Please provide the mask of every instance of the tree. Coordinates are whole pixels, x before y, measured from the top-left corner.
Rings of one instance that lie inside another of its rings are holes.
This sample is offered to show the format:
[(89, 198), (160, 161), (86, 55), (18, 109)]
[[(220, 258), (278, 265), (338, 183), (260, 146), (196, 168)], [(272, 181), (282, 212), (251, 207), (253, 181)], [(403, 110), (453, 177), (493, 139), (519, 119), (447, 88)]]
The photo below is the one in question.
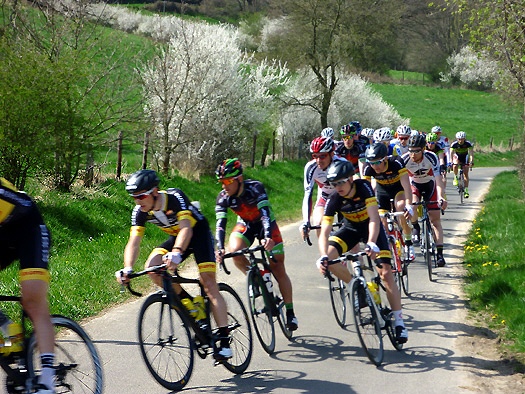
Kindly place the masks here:
[[(402, 6), (401, 1), (343, 0), (285, 0), (282, 6), (284, 17), (278, 27), (272, 33), (267, 35), (264, 45), (270, 55), (285, 60), (292, 68), (309, 67), (316, 76), (319, 88), (316, 109), (320, 117), (321, 127), (328, 127), (328, 115), (334, 92), (338, 84), (339, 73), (349, 67), (374, 70), (379, 65), (385, 64), (386, 57), (393, 55), (391, 51), (376, 51), (379, 45), (385, 48), (392, 48), (392, 39)], [(307, 103), (294, 102), (293, 105), (306, 105), (311, 106), (313, 102)]]
[[(500, 84), (500, 89), (504, 91), (518, 103), (523, 106), (522, 117), (525, 131), (525, 58), (523, 49), (525, 48), (525, 9), (521, 0), (500, 0), (496, 1), (486, 0), (447, 0), (447, 4), (456, 12), (467, 15), (470, 23), (464, 26), (464, 32), (469, 35), (472, 46), (480, 52), (486, 52), (496, 59), (510, 76), (506, 83)], [(525, 160), (520, 160), (520, 170), (523, 187), (525, 192)], [(525, 133), (523, 132), (522, 155), (525, 145)]]

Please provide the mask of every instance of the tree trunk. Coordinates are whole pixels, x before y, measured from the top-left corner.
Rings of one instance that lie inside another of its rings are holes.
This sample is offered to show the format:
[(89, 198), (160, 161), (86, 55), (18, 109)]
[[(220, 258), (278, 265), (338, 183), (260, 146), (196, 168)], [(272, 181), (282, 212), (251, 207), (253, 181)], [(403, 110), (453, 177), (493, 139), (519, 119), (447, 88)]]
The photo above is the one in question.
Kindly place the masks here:
[(268, 138), (265, 138), (263, 144), (263, 150), (261, 156), (261, 160), (260, 165), (263, 166), (265, 165), (266, 158), (268, 153), (270, 142)]
[(120, 181), (122, 173), (122, 160), (123, 140), (123, 132), (119, 131), (117, 139), (117, 158), (116, 175), (116, 179)]
[(142, 163), (142, 169), (146, 169), (147, 167), (147, 161), (149, 146), (150, 135), (150, 131), (148, 130), (146, 130), (144, 138), (143, 148)]
[(257, 132), (254, 132), (253, 137), (252, 146), (251, 161), (251, 167), (253, 168), (255, 165), (255, 158), (257, 142)]

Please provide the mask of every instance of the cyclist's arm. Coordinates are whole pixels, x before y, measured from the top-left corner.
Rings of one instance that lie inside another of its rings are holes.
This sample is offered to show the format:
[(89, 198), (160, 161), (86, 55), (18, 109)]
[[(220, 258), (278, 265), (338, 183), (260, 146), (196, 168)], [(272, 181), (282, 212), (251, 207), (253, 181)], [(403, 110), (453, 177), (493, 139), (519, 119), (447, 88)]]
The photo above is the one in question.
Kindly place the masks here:
[(217, 249), (220, 250), (224, 250), (225, 248), (225, 240), (227, 220), (227, 212), (221, 212), (223, 211), (219, 212), (216, 212), (216, 233)]
[(471, 148), (473, 147), (469, 148), (468, 153), (469, 160), (469, 164), (471, 167), (474, 163), (473, 158), (473, 148)]
[(187, 250), (191, 241), (193, 234), (193, 230), (191, 225), (191, 221), (188, 219), (179, 220), (179, 231), (176, 238), (173, 248), (173, 252), (179, 251), (182, 255)]
[(367, 204), (367, 213), (369, 217), (369, 225), (368, 238), (367, 243), (376, 243), (380, 231), (381, 221), (377, 204)]
[(321, 228), (318, 240), (318, 245), (319, 251), (321, 256), (325, 256), (328, 255), (328, 238), (332, 229), (332, 225), (334, 220), (334, 216), (323, 216), (321, 223)]
[(142, 239), (144, 231), (144, 227), (132, 227), (129, 239), (126, 245), (124, 252), (124, 268), (132, 269), (134, 265), (138, 258), (140, 250), (140, 246)]
[(405, 206), (413, 204), (412, 203), (412, 192), (409, 178), (408, 171), (405, 171), (400, 174), (400, 182), (404, 191), (405, 197)]
[(302, 206), (302, 211), (303, 223), (310, 223), (310, 217), (312, 209), (312, 199), (313, 189), (317, 186), (313, 177), (313, 173), (315, 172), (316, 164), (309, 161), (305, 167), (304, 174), (304, 194)]

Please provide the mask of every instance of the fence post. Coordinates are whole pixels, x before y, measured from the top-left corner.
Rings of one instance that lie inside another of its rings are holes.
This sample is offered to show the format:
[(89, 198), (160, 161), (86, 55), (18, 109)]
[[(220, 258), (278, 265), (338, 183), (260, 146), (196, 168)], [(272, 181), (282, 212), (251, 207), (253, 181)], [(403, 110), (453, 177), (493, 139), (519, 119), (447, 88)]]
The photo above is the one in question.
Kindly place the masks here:
[(493, 138), (491, 135), (489, 146), (489, 147), (492, 152), (493, 146)]

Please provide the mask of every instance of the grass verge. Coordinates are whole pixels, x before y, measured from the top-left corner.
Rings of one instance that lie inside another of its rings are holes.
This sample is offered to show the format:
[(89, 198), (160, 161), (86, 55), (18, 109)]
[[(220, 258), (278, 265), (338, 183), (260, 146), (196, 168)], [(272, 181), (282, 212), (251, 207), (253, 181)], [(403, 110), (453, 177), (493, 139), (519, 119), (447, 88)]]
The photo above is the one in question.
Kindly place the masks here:
[(488, 322), (489, 327), (497, 331), (512, 353), (524, 354), (525, 350), (525, 317), (523, 313), (525, 306), (525, 247), (523, 241), (525, 237), (525, 228), (523, 224), (525, 217), (525, 204), (517, 171), (500, 173), (495, 179), (485, 199), (485, 205), (474, 221), (465, 246), (466, 290), (472, 310), (484, 316)]

